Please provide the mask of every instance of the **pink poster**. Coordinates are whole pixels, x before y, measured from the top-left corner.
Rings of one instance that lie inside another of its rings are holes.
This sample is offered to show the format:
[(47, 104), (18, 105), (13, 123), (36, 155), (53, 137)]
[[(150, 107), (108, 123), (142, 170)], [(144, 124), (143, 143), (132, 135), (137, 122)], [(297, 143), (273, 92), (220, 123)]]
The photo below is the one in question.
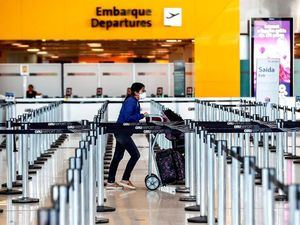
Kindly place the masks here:
[(251, 22), (251, 65), (252, 77), (251, 75), (252, 83), (252, 90), (253, 96), (256, 96), (256, 69), (257, 59), (262, 59), (266, 58), (275, 59), (280, 59), (279, 82), (279, 96), (292, 96), (293, 94), (292, 88), (293, 70), (293, 22), (292, 18), (254, 18)]

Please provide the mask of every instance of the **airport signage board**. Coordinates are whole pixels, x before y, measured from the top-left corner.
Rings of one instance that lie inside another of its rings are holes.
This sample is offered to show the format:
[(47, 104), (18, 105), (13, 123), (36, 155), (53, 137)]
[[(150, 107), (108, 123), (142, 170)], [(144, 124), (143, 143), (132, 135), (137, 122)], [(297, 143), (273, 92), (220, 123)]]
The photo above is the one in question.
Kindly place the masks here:
[(91, 18), (91, 28), (100, 28), (108, 30), (112, 28), (147, 28), (152, 27), (152, 22), (151, 18), (152, 14), (152, 10), (148, 8), (135, 8), (131, 9), (127, 8), (119, 8), (115, 6), (111, 8), (105, 8), (98, 6), (95, 11), (95, 17)]
[(29, 76), (29, 65), (27, 64), (20, 64), (20, 75), (23, 76)]
[(279, 77), (279, 82), (278, 91), (280, 97), (289, 96), (293, 95), (293, 50), (293, 18), (253, 18), (251, 21), (251, 90), (252, 96), (256, 96), (257, 88), (257, 80), (258, 72), (256, 63), (259, 61), (256, 59), (266, 59), (270, 58), (272, 59), (276, 58), (280, 60)]
[(269, 58), (267, 59), (261, 58), (263, 59), (257, 59), (256, 63), (257, 79), (256, 101), (260, 102), (269, 103), (269, 102), (278, 104), (279, 100), (279, 94), (278, 90), (279, 84), (280, 60), (281, 59), (273, 59)]
[(164, 8), (164, 25), (166, 26), (177, 27), (181, 27), (182, 25), (182, 9), (180, 8)]

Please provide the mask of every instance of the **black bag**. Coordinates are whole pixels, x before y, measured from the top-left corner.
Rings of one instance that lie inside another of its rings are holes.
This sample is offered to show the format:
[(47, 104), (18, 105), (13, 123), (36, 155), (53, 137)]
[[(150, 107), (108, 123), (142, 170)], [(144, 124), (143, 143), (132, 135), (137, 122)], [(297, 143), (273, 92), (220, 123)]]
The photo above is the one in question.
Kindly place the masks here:
[(172, 183), (176, 181), (183, 180), (185, 172), (184, 171), (185, 166), (184, 165), (184, 159), (182, 155), (179, 152), (172, 149), (167, 149), (159, 151), (156, 154), (156, 160), (161, 179), (161, 180), (164, 185)]

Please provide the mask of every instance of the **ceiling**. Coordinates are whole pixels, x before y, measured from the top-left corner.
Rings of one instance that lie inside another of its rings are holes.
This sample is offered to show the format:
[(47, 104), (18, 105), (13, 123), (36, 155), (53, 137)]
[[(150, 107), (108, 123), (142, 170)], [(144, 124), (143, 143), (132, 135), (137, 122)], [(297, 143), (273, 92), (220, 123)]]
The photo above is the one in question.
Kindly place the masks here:
[[(76, 41), (52, 40), (22, 41), (15, 40), (17, 41), (0, 41), (0, 52), (6, 52), (22, 54), (35, 54), (51, 61), (59, 60), (62, 61), (67, 60), (76, 61), (76, 60), (80, 61), (81, 58), (91, 58), (98, 59), (99, 61), (116, 57), (129, 59), (134, 58), (163, 59), (168, 60), (171, 52), (182, 51), (188, 46), (192, 48), (193, 44), (192, 40), (108, 40), (102, 40)], [(28, 52), (29, 49), (35, 49), (40, 52)]]

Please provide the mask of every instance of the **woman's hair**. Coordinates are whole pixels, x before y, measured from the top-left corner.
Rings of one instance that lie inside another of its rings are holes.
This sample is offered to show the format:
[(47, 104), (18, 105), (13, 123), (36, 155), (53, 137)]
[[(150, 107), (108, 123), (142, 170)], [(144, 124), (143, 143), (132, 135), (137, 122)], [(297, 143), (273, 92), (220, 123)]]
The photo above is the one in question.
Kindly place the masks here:
[(28, 88), (32, 88), (33, 90), (34, 87), (31, 83), (30, 85), (29, 83)]
[(139, 92), (141, 89), (145, 87), (145, 85), (141, 83), (137, 82), (135, 83), (133, 83), (130, 89), (131, 91), (131, 95), (127, 96), (127, 97), (131, 96), (135, 96), (135, 92)]

